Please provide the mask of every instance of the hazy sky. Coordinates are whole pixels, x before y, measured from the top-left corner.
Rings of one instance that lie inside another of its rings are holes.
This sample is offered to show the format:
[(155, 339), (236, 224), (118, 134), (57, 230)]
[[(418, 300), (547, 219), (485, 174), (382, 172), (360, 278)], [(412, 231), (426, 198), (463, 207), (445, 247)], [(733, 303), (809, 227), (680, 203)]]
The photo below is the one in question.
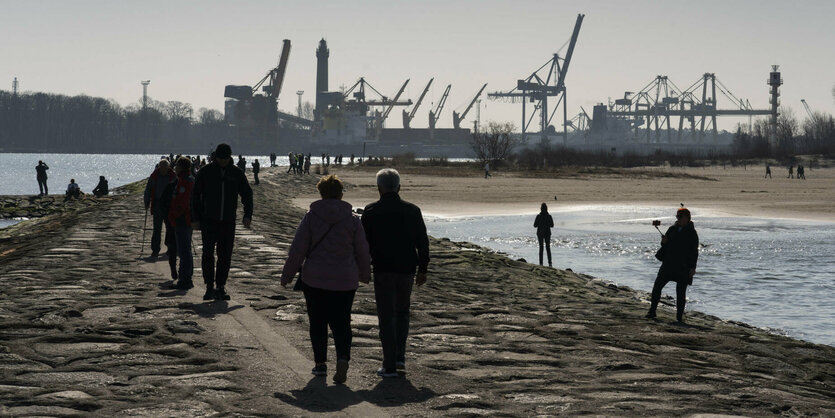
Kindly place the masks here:
[[(578, 12), (586, 15), (567, 78), (569, 116), (628, 91), (637, 91), (658, 75), (666, 75), (683, 89), (707, 72), (713, 72), (736, 96), (749, 99), (755, 108), (768, 108), (767, 78), (771, 64), (780, 64), (784, 79), (783, 102), (799, 116), (806, 115), (799, 100), (804, 97), (813, 109), (835, 113), (832, 92), (835, 76), (835, 1), (519, 1), (400, 1), (394, 0), (312, 1), (154, 1), (82, 0), (76, 1), (0, 0), (0, 89), (10, 89), (13, 77), (19, 77), (22, 90), (111, 97), (125, 106), (141, 98), (140, 80), (151, 79), (149, 94), (158, 101), (177, 100), (222, 110), (225, 84), (254, 84), (277, 64), (282, 39), (292, 39), (292, 50), (279, 107), (295, 110), (298, 90), (305, 90), (304, 100), (314, 101), (316, 43), (324, 36), (330, 47), (330, 89), (351, 85), (362, 75), (385, 94), (393, 95), (406, 78), (412, 78), (405, 94), (415, 101), (430, 77), (436, 80), (412, 126), (427, 126), (428, 105), (439, 99), (447, 83), (453, 86), (439, 126), (452, 126), (451, 110), (462, 110), (483, 83), (489, 83), (487, 91), (508, 90), (545, 62), (569, 39)], [(521, 104), (482, 101), (482, 119), (520, 122)], [(387, 126), (400, 127), (399, 111), (394, 111)], [(720, 127), (729, 129), (742, 119), (720, 121)], [(476, 110), (472, 110), (465, 125), (470, 126)]]

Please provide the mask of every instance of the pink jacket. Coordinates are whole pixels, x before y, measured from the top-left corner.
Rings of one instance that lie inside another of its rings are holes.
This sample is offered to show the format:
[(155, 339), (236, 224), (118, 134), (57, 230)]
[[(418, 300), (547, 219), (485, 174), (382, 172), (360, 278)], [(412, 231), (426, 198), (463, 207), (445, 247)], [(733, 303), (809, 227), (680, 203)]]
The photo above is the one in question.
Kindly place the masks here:
[[(316, 288), (339, 291), (353, 290), (358, 288), (359, 280), (367, 284), (370, 280), (370, 251), (360, 219), (352, 213), (352, 205), (339, 199), (322, 199), (311, 204), (309, 212), (305, 215), (296, 231), (281, 277), (281, 284), (285, 285), (291, 283), (303, 262), (303, 280), (306, 285)], [(311, 254), (307, 254), (311, 247), (321, 239), (321, 241)], [(333, 226), (324, 238), (323, 237), (331, 225)]]

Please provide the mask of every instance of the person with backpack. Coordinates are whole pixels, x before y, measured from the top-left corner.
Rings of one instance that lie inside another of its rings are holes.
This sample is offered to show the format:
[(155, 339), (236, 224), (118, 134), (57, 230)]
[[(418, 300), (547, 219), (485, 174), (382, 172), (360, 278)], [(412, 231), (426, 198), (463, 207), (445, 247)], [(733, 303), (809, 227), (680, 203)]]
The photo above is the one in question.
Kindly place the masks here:
[(370, 253), (364, 230), (359, 218), (352, 213), (352, 205), (342, 200), (344, 186), (337, 176), (331, 175), (320, 178), (317, 187), (322, 199), (312, 203), (297, 229), (282, 271), (280, 284), (286, 287), (298, 272), (300, 276), (297, 286), (304, 294), (309, 321), (309, 332), (314, 355), (313, 375), (324, 376), (327, 372), (328, 326), (332, 332), (337, 357), (336, 372), (333, 377), (335, 383), (344, 383), (347, 379), (352, 337), (351, 325), (351, 308), (359, 282), (370, 283)]
[(542, 203), (540, 212), (535, 219), (534, 226), (537, 230), (537, 237), (539, 245), (539, 264), (543, 266), (543, 247), (547, 250), (548, 266), (552, 268), (552, 259), (550, 247), (551, 235), (551, 228), (553, 228), (554, 224), (552, 216), (548, 213), (547, 204)]

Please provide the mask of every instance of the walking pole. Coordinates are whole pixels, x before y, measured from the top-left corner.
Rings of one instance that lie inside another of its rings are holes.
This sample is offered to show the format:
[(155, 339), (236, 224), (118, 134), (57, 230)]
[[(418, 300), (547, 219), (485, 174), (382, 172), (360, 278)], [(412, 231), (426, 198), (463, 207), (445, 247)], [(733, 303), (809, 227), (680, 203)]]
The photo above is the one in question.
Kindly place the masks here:
[(144, 251), (144, 245), (146, 237), (148, 210), (146, 207), (143, 225), (143, 233), (142, 244), (141, 248), (140, 257), (143, 255)]

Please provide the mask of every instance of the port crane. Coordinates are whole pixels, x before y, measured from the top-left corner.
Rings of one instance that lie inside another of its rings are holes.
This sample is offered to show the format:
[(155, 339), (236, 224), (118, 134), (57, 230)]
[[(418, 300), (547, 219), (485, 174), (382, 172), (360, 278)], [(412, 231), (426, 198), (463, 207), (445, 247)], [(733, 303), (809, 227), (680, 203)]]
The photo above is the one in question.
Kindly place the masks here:
[(810, 120), (814, 120), (814, 115), (805, 99), (801, 99), (801, 101), (805, 109), (805, 110), (809, 116)]
[[(253, 87), (253, 91), (258, 91), (259, 88), (269, 97), (275, 98), (277, 102), (282, 87), (286, 72), (291, 46), (291, 42), (288, 38), (283, 41), (283, 46), (277, 67), (272, 69), (257, 83)], [(267, 84), (267, 79), (270, 82)]]
[(430, 109), (429, 116), (429, 126), (430, 130), (434, 130), (437, 122), (440, 117), (441, 112), (448, 97), (451, 87), (450, 83), (446, 88), (434, 111)]
[(460, 124), (466, 116), (476, 102), (479, 97), (486, 87), (488, 83), (485, 83), (478, 92), (463, 112), (459, 115), (457, 112), (453, 111), (453, 125), (455, 129), (460, 129)]
[[(528, 78), (517, 80), (517, 87), (507, 92), (496, 92), (488, 94), (488, 98), (495, 100), (508, 99), (512, 102), (522, 101), (522, 131), (523, 137), (531, 125), (533, 118), (538, 112), (541, 138), (542, 142), (547, 141), (547, 128), (561, 105), (563, 109), (563, 142), (567, 144), (567, 132), (568, 122), (566, 104), (566, 94), (565, 81), (584, 16), (583, 14), (578, 14), (566, 54), (564, 58), (555, 53), (550, 60), (537, 69)], [(529, 119), (527, 113), (526, 102), (536, 103)], [(549, 114), (548, 102), (549, 97), (555, 98), (556, 104)], [(541, 70), (548, 68), (547, 73), (540, 75)]]
[(403, 122), (403, 129), (409, 129), (411, 120), (413, 119), (415, 115), (430, 87), (434, 79), (435, 78), (431, 78), (428, 83), (410, 112), (408, 112), (404, 109), (402, 112)]
[[(410, 80), (411, 79), (407, 79), (396, 94), (393, 99), (385, 109), (385, 110), (376, 117), (376, 129), (377, 137), (378, 139), (383, 128), (383, 124), (391, 112), (394, 107), (398, 102), (398, 100), (404, 91)], [(411, 103), (411, 100), (408, 101)]]

